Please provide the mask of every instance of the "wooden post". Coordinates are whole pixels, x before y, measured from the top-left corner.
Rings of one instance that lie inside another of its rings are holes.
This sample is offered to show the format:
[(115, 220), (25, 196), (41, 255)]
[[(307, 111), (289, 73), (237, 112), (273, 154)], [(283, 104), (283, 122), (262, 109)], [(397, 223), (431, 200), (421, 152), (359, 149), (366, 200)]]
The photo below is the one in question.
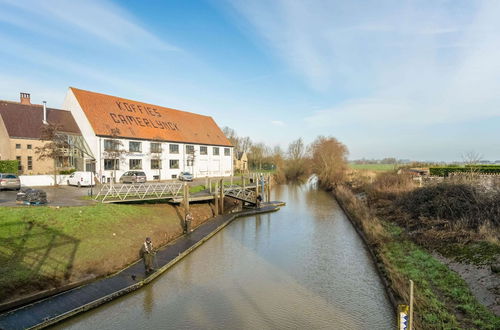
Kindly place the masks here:
[(222, 178), (220, 181), (220, 199), (219, 197), (220, 204), (219, 211), (220, 209), (220, 214), (223, 214), (224, 212), (224, 182)]
[(414, 284), (412, 280), (410, 280), (410, 296), (409, 315), (409, 325), (408, 329), (411, 330), (413, 330), (413, 307), (414, 289)]
[(270, 202), (271, 188), (271, 175), (268, 175), (267, 186), (267, 202)]
[(188, 183), (184, 183), (184, 198), (183, 205), (184, 203), (185, 214), (189, 213), (189, 186), (186, 184)]
[(242, 176), (242, 186), (244, 190), (245, 188), (245, 178), (246, 177)]
[(209, 187), (208, 186), (209, 181), (208, 176), (206, 176), (205, 181), (205, 188)]
[(215, 185), (214, 198), (215, 214), (216, 216), (219, 215), (219, 208), (218, 191), (218, 184), (217, 181)]
[(231, 174), (230, 180), (230, 184), (232, 187), (233, 183), (233, 177)]
[(207, 179), (209, 180), (209, 185), (208, 183), (209, 189), (209, 193), (212, 193), (212, 187), (211, 178)]

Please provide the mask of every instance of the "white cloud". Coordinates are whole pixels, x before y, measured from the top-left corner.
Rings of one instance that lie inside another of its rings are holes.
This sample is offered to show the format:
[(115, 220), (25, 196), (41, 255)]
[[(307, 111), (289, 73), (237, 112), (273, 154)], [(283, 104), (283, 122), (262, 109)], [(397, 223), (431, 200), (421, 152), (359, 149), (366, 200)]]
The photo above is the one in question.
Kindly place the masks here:
[(306, 122), (312, 127), (321, 127), (364, 123), (374, 125), (382, 120), (387, 125), (402, 123), (420, 125), (448, 122), (466, 121), (500, 115), (500, 61), (500, 38), (499, 1), (462, 1), (446, 2), (426, 1), (417, 3), (396, 1), (362, 2), (321, 0), (315, 1), (300, 1), (277, 0), (272, 2), (236, 0), (230, 2), (233, 9), (247, 21), (268, 48), (292, 68), (309, 86), (323, 94), (334, 93), (340, 95), (340, 102), (326, 109), (307, 116)]
[[(78, 38), (77, 35), (67, 32), (78, 30), (101, 40), (124, 48), (146, 50), (172, 51), (179, 50), (176, 46), (170, 44), (159, 38), (139, 24), (134, 17), (120, 7), (108, 1), (87, 0), (83, 1), (60, 0), (42, 1), (28, 0), (24, 1), (10, 0), (0, 0), (3, 5), (12, 10), (18, 10), (25, 16), (29, 16), (36, 21), (45, 23), (42, 31), (38, 29), (39, 24), (32, 23), (24, 24), (24, 28), (36, 30), (36, 32), (55, 35), (59, 31), (64, 30), (67, 37)], [(19, 23), (26, 20), (21, 18), (15, 19), (4, 18), (0, 20), (19, 26)]]
[(287, 125), (282, 121), (278, 120), (272, 120), (271, 123), (272, 125), (282, 127)]

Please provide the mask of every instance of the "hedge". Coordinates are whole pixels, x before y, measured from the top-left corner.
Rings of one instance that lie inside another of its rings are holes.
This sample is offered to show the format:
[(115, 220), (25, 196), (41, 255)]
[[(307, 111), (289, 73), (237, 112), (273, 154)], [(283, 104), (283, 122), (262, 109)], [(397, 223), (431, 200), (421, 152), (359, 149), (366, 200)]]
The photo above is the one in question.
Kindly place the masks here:
[(18, 169), (19, 163), (17, 160), (0, 160), (0, 173), (18, 173)]
[(429, 168), (430, 175), (437, 176), (447, 177), (451, 173), (460, 172), (464, 173), (471, 172), (485, 174), (500, 174), (500, 166), (468, 166), (466, 167), (433, 167)]

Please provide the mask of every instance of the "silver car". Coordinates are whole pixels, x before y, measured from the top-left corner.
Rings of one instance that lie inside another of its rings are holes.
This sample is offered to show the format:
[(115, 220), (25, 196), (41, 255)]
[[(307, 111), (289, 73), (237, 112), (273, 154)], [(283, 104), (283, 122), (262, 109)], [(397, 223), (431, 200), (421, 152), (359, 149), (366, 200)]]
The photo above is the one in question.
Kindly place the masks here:
[(0, 173), (0, 190), (6, 189), (10, 189), (19, 190), (21, 186), (20, 180), (18, 176), (16, 174), (8, 173)]
[(128, 171), (123, 174), (119, 179), (120, 183), (145, 183), (146, 181), (146, 175), (144, 172), (140, 171)]
[(179, 180), (184, 181), (193, 181), (193, 175), (191, 173), (187, 172), (181, 172), (179, 176)]

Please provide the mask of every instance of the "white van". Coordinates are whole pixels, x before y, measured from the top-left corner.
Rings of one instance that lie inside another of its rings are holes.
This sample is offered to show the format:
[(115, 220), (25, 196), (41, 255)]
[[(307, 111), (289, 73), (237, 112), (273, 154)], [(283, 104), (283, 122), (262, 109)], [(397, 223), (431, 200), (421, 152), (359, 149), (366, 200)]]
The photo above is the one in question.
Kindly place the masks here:
[(95, 181), (92, 177), (92, 172), (82, 172), (76, 171), (78, 172), (73, 172), (69, 177), (67, 181), (67, 185), (74, 185), (79, 187), (84, 186), (91, 186), (95, 185)]

